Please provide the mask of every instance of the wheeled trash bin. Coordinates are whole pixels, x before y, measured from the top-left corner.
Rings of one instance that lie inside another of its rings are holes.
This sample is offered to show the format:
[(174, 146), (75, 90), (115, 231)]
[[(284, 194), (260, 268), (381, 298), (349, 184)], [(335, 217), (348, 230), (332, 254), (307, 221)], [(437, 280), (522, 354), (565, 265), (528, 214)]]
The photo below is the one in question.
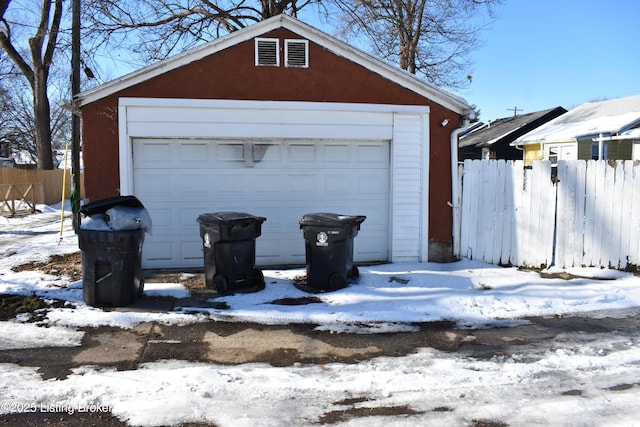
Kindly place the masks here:
[(255, 267), (255, 241), (261, 234), (261, 225), (267, 219), (242, 212), (220, 212), (202, 214), (196, 219), (200, 224), (200, 233), (203, 245), (205, 270), (205, 284), (207, 288), (213, 289), (222, 294), (232, 290), (237, 290), (249, 292), (263, 289), (265, 285), (262, 271)]
[(83, 299), (88, 305), (100, 307), (107, 306), (116, 307), (129, 305), (135, 302), (142, 294), (144, 286), (141, 270), (142, 247), (144, 242), (145, 232), (149, 232), (151, 225), (147, 211), (139, 200), (133, 196), (122, 196), (102, 200), (86, 205), (79, 211), (90, 218), (77, 230), (79, 247), (81, 252), (83, 291)]
[(347, 286), (349, 277), (357, 277), (359, 273), (357, 267), (353, 265), (353, 242), (358, 233), (361, 224), (367, 216), (359, 216), (343, 215), (332, 213), (311, 213), (303, 216), (299, 223), (304, 235), (307, 273), (307, 285), (318, 290), (336, 290)]

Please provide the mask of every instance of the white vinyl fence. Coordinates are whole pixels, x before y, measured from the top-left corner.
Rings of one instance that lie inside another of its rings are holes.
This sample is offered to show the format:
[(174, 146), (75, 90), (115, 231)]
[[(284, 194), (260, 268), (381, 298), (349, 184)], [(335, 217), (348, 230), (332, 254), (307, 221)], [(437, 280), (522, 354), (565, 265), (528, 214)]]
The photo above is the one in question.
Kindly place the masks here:
[(523, 161), (485, 160), (466, 160), (460, 168), (461, 186), (459, 247), (454, 241), (454, 248), (459, 256), (486, 261), (490, 263), (534, 267), (555, 265), (559, 267), (590, 266), (621, 268), (640, 265), (640, 164), (629, 161), (559, 161), (557, 168), (557, 179), (552, 180), (552, 170), (550, 162), (535, 162), (525, 169)]

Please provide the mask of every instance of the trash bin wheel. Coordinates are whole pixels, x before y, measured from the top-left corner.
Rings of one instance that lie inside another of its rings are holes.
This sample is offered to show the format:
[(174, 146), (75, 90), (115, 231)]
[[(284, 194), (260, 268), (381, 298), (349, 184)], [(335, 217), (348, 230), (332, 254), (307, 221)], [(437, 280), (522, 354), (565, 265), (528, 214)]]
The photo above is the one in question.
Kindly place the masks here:
[(343, 288), (347, 286), (347, 279), (343, 274), (337, 273), (333, 273), (329, 276), (328, 287), (331, 290), (335, 290)]
[(256, 285), (260, 286), (264, 286), (265, 281), (264, 280), (264, 276), (263, 272), (259, 269), (255, 269), (254, 272), (256, 278), (255, 281)]
[(354, 265), (350, 271), (348, 276), (354, 278), (359, 277), (359, 271), (358, 267)]
[(226, 293), (228, 290), (228, 281), (223, 275), (219, 274), (215, 276), (214, 275), (213, 284), (214, 282), (214, 287), (217, 292), (221, 294)]

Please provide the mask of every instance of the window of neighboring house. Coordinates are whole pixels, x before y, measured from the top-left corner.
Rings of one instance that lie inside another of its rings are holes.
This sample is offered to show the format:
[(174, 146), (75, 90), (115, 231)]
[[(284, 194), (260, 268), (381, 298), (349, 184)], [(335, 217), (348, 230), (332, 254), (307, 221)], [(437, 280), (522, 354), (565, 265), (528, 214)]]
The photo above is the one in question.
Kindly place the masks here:
[(285, 42), (285, 67), (291, 67), (308, 68), (308, 40), (288, 39)]
[(280, 66), (279, 39), (269, 38), (255, 38), (255, 62), (256, 66)]
[[(599, 143), (597, 142), (592, 142), (591, 145), (591, 159), (594, 160), (600, 160), (599, 153)], [(603, 151), (601, 160), (607, 160), (608, 158), (608, 143), (603, 141), (602, 146), (602, 151)]]

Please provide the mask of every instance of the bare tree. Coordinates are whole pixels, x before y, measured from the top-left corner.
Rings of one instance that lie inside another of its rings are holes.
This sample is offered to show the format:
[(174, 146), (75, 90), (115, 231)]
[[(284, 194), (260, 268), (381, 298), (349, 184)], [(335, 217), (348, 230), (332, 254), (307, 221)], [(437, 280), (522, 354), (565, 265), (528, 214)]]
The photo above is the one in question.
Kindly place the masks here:
[[(270, 17), (285, 13), (295, 17), (302, 8), (321, 0), (152, 0), (87, 0), (84, 5), (83, 20), (86, 29), (85, 33), (100, 37), (107, 43), (121, 46), (127, 43), (133, 51), (149, 59), (160, 59), (203, 42), (209, 41)], [(133, 32), (137, 34), (135, 38), (127, 36)]]
[[(0, 88), (0, 105), (2, 109), (0, 113), (0, 142), (14, 159), (27, 160), (32, 163), (38, 163), (38, 152), (35, 133), (33, 99), (27, 83), (21, 76), (4, 75), (3, 83), (7, 83), (4, 88)], [(52, 160), (54, 168), (59, 166), (60, 154), (64, 152), (65, 143), (69, 140), (71, 115), (60, 106), (53, 104), (51, 111), (50, 124), (51, 132)]]
[(4, 5), (5, 11), (1, 19), (0, 36), (0, 45), (27, 81), (33, 94), (33, 123), (38, 169), (53, 169), (54, 165), (52, 150), (51, 111), (48, 93), (48, 85), (49, 75), (58, 38), (63, 9), (63, 0), (41, 0), (39, 14), (39, 20), (35, 28), (35, 32), (28, 40), (28, 55), (21, 51), (20, 41), (14, 38), (13, 28), (26, 23), (10, 21), (7, 17), (11, 0), (4, 0), (0, 7)]
[(459, 88), (471, 79), (468, 70), (470, 63), (469, 54), (479, 46), (478, 36), (482, 26), (472, 19), (482, 13), (491, 15), (494, 6), (498, 5), (503, 0), (335, 0), (336, 4), (341, 12), (341, 27), (343, 34), (355, 37), (365, 36), (371, 45), (376, 55), (388, 61), (398, 63), (401, 68), (418, 75), (435, 84), (452, 88)]

